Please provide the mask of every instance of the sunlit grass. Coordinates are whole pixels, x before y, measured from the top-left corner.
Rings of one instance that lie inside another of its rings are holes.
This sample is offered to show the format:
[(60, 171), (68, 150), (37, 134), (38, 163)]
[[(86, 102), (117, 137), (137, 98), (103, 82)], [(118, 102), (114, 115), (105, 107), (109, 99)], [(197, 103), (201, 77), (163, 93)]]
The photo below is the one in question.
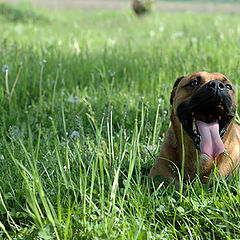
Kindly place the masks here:
[[(238, 88), (239, 66), (239, 28), (240, 16), (234, 15), (175, 13), (155, 13), (139, 20), (129, 11), (79, 11), (53, 12), (24, 5), (20, 8), (8, 7), (0, 16), (0, 29), (1, 33), (0, 46), (0, 81), (1, 136), (0, 141), (0, 161), (1, 165), (0, 186), (0, 238), (7, 239), (176, 239), (238, 239), (240, 234), (239, 195), (240, 188), (238, 176), (225, 180), (220, 177), (214, 183), (213, 187), (202, 185), (198, 179), (177, 190), (172, 185), (165, 187), (156, 181), (152, 182), (148, 177), (149, 170), (160, 149), (166, 130), (169, 125), (170, 94), (172, 85), (177, 77), (196, 70), (218, 71), (227, 75)], [(28, 15), (22, 14), (25, 7), (29, 10)]]

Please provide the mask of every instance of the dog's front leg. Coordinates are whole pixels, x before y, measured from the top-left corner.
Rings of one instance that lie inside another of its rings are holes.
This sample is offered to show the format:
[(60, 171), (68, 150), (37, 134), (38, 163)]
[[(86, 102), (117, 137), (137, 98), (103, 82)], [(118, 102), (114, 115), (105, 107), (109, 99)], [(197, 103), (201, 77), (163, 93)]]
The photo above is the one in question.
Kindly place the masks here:
[(178, 173), (177, 168), (180, 166), (177, 166), (177, 155), (178, 157), (177, 150), (177, 146), (175, 134), (172, 128), (173, 127), (170, 127), (167, 132), (163, 143), (161, 149), (159, 156), (156, 159), (150, 171), (149, 176), (153, 178), (156, 176), (159, 176), (163, 178), (167, 183), (174, 181), (178, 182), (179, 176), (178, 178)]

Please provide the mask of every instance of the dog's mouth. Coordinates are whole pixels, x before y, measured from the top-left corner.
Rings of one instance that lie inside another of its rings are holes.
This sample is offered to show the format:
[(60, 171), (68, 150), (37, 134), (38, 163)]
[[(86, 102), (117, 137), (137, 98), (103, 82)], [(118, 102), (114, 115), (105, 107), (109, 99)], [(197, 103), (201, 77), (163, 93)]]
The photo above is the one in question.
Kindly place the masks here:
[(196, 105), (195, 101), (194, 104), (190, 101), (189, 103), (184, 103), (180, 104), (177, 110), (179, 119), (182, 124), (183, 128), (191, 138), (196, 148), (210, 156), (214, 159), (221, 153), (224, 151), (224, 146), (222, 140), (224, 136), (231, 121), (233, 120), (235, 113), (229, 103), (215, 99), (211, 99), (204, 102), (199, 101)]

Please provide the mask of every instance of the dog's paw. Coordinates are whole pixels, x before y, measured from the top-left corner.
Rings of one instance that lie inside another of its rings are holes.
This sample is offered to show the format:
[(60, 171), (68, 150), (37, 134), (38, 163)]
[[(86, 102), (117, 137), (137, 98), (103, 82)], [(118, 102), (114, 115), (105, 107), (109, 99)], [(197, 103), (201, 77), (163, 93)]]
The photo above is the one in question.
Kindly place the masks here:
[(199, 167), (200, 173), (202, 173), (201, 175), (210, 171), (214, 166), (214, 161), (211, 157), (206, 154), (201, 153), (199, 156), (199, 166), (196, 167)]

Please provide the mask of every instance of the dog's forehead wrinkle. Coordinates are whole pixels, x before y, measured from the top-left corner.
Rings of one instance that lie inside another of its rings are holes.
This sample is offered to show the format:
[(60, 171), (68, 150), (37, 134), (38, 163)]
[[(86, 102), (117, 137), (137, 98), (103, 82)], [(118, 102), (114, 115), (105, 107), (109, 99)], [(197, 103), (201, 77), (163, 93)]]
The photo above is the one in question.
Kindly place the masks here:
[(199, 75), (196, 75), (196, 79), (200, 81), (202, 80), (202, 79), (201, 75), (197, 74)]
[(230, 82), (224, 75), (223, 77), (223, 81), (226, 82)]
[(197, 71), (199, 72), (194, 72), (190, 74), (187, 77), (186, 75), (186, 79), (190, 80), (191, 79), (196, 78), (194, 79), (200, 80), (200, 79), (205, 81), (218, 80), (222, 81), (226, 81), (230, 82), (227, 78), (227, 77), (220, 73), (216, 73), (216, 72), (211, 73), (204, 71)]

